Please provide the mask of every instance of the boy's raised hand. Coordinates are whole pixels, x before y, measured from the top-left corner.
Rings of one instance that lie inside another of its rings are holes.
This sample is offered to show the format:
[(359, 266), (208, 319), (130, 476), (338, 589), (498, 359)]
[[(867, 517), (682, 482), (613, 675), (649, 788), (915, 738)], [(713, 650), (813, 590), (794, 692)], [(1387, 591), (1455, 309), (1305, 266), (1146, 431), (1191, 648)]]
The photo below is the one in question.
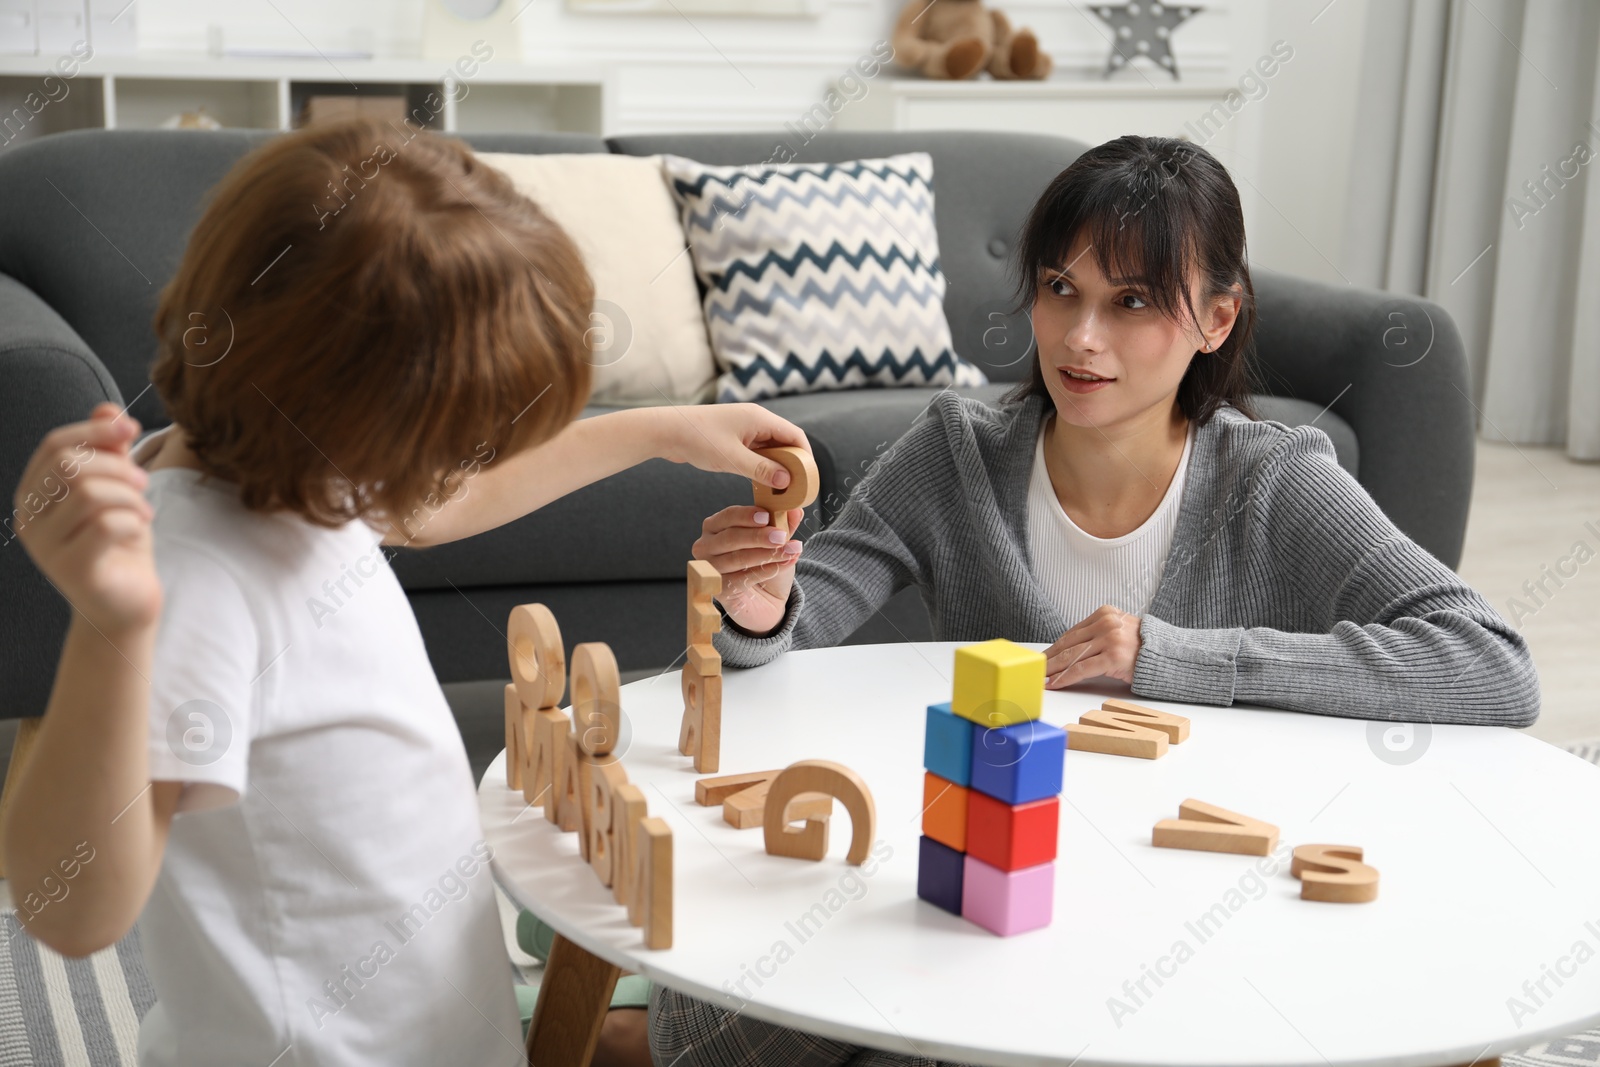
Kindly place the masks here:
[[(728, 507), (704, 520), (701, 537), (692, 544), (692, 557), (712, 563), (723, 577), (723, 587), (717, 599), (740, 628), (760, 637), (777, 627), (783, 616), (793, 582), (794, 566), (801, 552), (801, 544), (770, 524), (767, 511), (749, 505)], [(788, 529), (796, 530), (804, 514), (802, 508), (788, 511)]]
[(665, 430), (662, 445), (663, 457), (679, 462), (686, 462), (706, 471), (736, 473), (777, 489), (787, 488), (789, 473), (780, 465), (758, 454), (756, 448), (789, 445), (809, 449), (809, 442), (800, 428), (755, 403), (662, 406)]
[(13, 527), (33, 561), (79, 613), (104, 634), (153, 624), (160, 612), (161, 590), (154, 562), (151, 532), (153, 510), (142, 494), (149, 477), (130, 457), (130, 449), (140, 430), (136, 421), (108, 402), (97, 406), (88, 421), (59, 426), (45, 436), (28, 463), (14, 496)]

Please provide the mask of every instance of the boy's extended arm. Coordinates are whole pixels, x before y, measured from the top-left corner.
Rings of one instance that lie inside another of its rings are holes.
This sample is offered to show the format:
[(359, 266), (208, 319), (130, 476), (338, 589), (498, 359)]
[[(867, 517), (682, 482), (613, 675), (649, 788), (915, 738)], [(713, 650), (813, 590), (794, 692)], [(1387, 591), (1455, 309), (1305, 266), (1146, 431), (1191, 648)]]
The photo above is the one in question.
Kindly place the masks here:
[(787, 472), (779, 465), (757, 454), (753, 449), (779, 445), (809, 446), (801, 429), (755, 404), (666, 405), (614, 412), (574, 421), (548, 441), (520, 452), (491, 458), (482, 468), (455, 478), (446, 504), (418, 529), (389, 528), (383, 543), (416, 547), (445, 543), (487, 531), (528, 514), (565, 495), (657, 456), (712, 471), (733, 472), (781, 489), (787, 485)]
[(88, 421), (60, 427), (46, 435), (20, 479), (16, 494), (19, 538), (42, 573), (73, 608), (55, 683), (29, 759), (16, 773), (4, 829), (4, 859), (19, 922), (43, 942), (67, 955), (83, 955), (111, 944), (128, 931), (142, 909), (159, 867), (179, 785), (149, 783), (148, 764), (150, 674), (163, 597), (154, 562), (150, 506), (141, 493), (148, 480), (127, 455), (138, 425), (111, 403), (102, 403)]
[(149, 781), (147, 760), (149, 683), (156, 624), (117, 634), (102, 633), (75, 611), (65, 642), (52, 694), (29, 759), (21, 766), (4, 827), (6, 870), (22, 928), (43, 943), (67, 956), (83, 956), (114, 943), (130, 929), (143, 908), (158, 871), (181, 783)]

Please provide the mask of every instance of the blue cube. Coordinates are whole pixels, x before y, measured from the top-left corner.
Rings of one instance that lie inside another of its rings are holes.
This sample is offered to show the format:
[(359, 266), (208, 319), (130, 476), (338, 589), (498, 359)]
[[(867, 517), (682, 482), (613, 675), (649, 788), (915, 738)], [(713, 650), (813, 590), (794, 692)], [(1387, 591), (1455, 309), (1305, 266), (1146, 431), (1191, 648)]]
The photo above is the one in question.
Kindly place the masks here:
[(987, 727), (971, 723), (972, 751), (970, 786), (1010, 805), (1021, 804), (1060, 794), (1062, 788), (1066, 736), (1063, 730), (1038, 719), (1002, 727)]
[(950, 702), (927, 706), (924, 759), (924, 768), (962, 787), (969, 785), (972, 763), (973, 725), (971, 721), (953, 714)]
[(920, 845), (917, 892), (919, 897), (957, 916), (962, 915), (962, 906), (965, 854), (927, 836), (921, 836)]

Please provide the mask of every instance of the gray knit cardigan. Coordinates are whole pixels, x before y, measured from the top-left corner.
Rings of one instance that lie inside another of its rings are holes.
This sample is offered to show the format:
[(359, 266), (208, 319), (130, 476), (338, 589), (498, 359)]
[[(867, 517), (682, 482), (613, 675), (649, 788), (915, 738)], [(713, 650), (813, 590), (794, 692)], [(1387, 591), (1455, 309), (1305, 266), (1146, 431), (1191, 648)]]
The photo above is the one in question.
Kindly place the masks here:
[[(1135, 664), (1132, 692), (1151, 698), (1224, 705), (1237, 702), (1358, 718), (1526, 726), (1539, 714), (1539, 683), (1525, 642), (1480, 595), (1394, 526), (1355, 479), (1339, 466), (1327, 435), (1316, 428), (1253, 420), (1227, 405), (1197, 432), (1168, 560), (1141, 624), (1142, 647)], [(1065, 618), (1039, 585), (1028, 555), (1027, 489), (1046, 396), (996, 407), (945, 390), (863, 478), (832, 525), (807, 539), (781, 626), (767, 637), (752, 637), (726, 622), (714, 642), (730, 667), (759, 666), (787, 650), (837, 645), (906, 585), (919, 588), (937, 640), (1052, 642), (1079, 620)]]

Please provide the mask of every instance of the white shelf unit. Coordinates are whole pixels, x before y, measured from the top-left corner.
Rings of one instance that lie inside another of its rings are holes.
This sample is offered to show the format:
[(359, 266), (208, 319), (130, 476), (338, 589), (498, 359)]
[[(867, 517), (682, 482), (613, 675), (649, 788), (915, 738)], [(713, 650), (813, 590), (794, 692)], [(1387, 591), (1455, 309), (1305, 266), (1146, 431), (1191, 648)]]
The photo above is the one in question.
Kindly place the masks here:
[[(917, 78), (890, 78), (869, 82), (866, 96), (845, 106), (838, 115), (839, 128), (906, 130), (965, 129), (1061, 134), (1093, 145), (1127, 134), (1178, 136), (1188, 132), (1190, 140), (1202, 140), (1184, 126), (1194, 127), (1237, 86), (1210, 82), (1147, 82), (1141, 79), (1013, 81), (988, 80), (942, 81)], [(1231, 116), (1214, 133), (1202, 131), (1202, 136), (1231, 148), (1237, 121)]]
[(202, 108), (226, 127), (286, 130), (295, 126), (307, 95), (406, 95), (410, 112), (422, 107), (427, 127), (445, 132), (573, 132), (604, 135), (612, 130), (611, 109), (615, 104), (610, 71), (599, 67), (536, 67), (492, 62), (481, 63), (472, 77), (463, 77), (442, 60), (400, 59), (254, 59), (144, 54), (94, 57), (80, 63), (77, 76), (64, 80), (54, 70), (56, 59), (45, 56), (0, 56), (0, 119), (7, 143), (65, 130), (87, 128), (156, 128), (171, 115)]
[[(836, 116), (839, 129), (912, 130), (979, 130), (1056, 134), (1094, 146), (1127, 134), (1179, 137), (1204, 146), (1241, 182), (1248, 223), (1254, 199), (1247, 194), (1258, 186), (1260, 104), (1241, 98), (1236, 85), (1209, 80), (1194, 81), (1146, 80), (1135, 75), (1104, 80), (996, 81), (988, 78), (949, 82), (922, 78), (881, 78), (868, 83), (867, 94), (845, 105)], [(1231, 110), (1226, 101), (1230, 93), (1243, 103)]]

